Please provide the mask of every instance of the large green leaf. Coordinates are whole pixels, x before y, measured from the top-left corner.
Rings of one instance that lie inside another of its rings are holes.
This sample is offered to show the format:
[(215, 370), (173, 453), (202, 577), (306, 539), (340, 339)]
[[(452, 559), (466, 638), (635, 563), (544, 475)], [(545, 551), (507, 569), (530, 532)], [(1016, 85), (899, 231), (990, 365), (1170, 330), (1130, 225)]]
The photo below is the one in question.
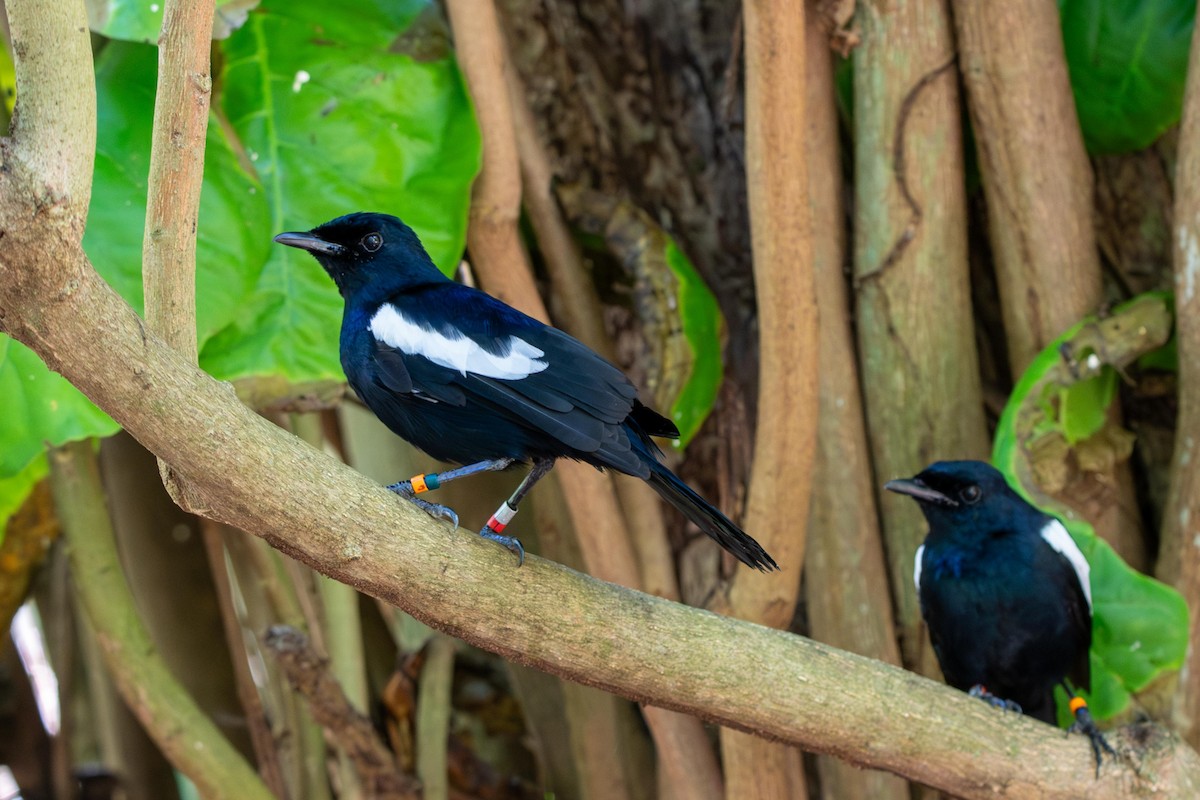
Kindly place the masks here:
[(0, 397), (4, 397), (4, 413), (0, 415), (0, 478), (12, 477), (26, 469), (43, 452), (45, 444), (56, 445), (85, 438), (110, 435), (118, 430), (118, 426), (61, 376), (50, 371), (34, 353), (19, 342), (0, 334)]
[(721, 330), (723, 319), (715, 298), (687, 258), (671, 238), (667, 238), (665, 261), (677, 282), (678, 316), (691, 353), (690, 371), (686, 381), (671, 407), (671, 417), (680, 431), (679, 447), (683, 447), (691, 440), (711, 411), (723, 377), (723, 367), (721, 355)]
[[(1105, 720), (1128, 707), (1131, 695), (1147, 687), (1157, 676), (1181, 666), (1187, 649), (1188, 610), (1177, 591), (1130, 568), (1086, 522), (1046, 498), (1033, 480), (1040, 443), (1057, 436), (1072, 446), (1090, 431), (1095, 434), (1103, 423), (1103, 410), (1115, 393), (1100, 385), (1107, 374), (1141, 356), (1148, 346), (1164, 343), (1170, 330), (1169, 305), (1161, 295), (1140, 297), (1114, 310), (1111, 318), (1083, 320), (1045, 348), (1028, 367), (1014, 389), (997, 427), (992, 461), (1016, 490), (1030, 501), (1059, 516), (1090, 565), (1093, 602), (1092, 685), (1089, 700), (1095, 717)], [(1072, 364), (1064, 360), (1064, 354), (1072, 354)]]
[[(98, 137), (92, 199), (84, 241), (85, 250), (101, 275), (139, 311), (142, 307), (142, 249), (158, 51), (150, 46), (115, 41), (104, 48), (97, 62)], [(197, 239), (197, 333), (201, 345), (216, 331), (234, 321), (254, 286), (269, 251), (269, 217), (265, 195), (256, 179), (240, 166), (233, 143), (215, 118), (209, 124)]]
[[(363, 0), (333, 7), (310, 0), (287, 4), (269, 3), (251, 15), (247, 24), (224, 43), (217, 103), (261, 179), (271, 219), (263, 238), (284, 230), (306, 230), (333, 217), (356, 210), (385, 211), (401, 217), (416, 230), (438, 265), (447, 272), (455, 267), (464, 243), (470, 185), (480, 163), (479, 137), (459, 72), (450, 59), (421, 62), (389, 50), (403, 16), (390, 6)], [(297, 382), (342, 376), (337, 358), (341, 303), (336, 291), (317, 263), (304, 252), (277, 246), (270, 249), (253, 299), (239, 309), (239, 318), (202, 351), (202, 365), (216, 376), (228, 379), (265, 374), (280, 375)]]
[(1189, 0), (1060, 0), (1064, 45), (1080, 123), (1089, 150), (1097, 153), (1129, 151), (1146, 147), (1180, 117), (1196, 3)]

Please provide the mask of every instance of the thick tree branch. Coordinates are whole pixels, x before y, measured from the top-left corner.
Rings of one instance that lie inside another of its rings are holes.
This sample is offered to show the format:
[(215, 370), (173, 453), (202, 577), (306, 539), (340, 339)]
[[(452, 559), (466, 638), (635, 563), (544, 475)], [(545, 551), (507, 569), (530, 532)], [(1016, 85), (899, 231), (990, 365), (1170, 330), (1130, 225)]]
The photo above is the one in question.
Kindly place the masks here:
[[(811, 637), (831, 645), (898, 665), (900, 660), (876, 504), (854, 344), (847, 284), (844, 273), (847, 243), (839, 135), (832, 61), (827, 24), (820, 12), (821, 0), (807, 0), (807, 131), (813, 264), (821, 324), (819, 348), (820, 385), (817, 448), (803, 587)], [(883, 773), (858, 769), (838, 759), (823, 758), (816, 761), (824, 797), (860, 797), (875, 800), (907, 800), (911, 791), (905, 782)]]
[[(1184, 797), (1200, 793), (1200, 757), (1153, 727), (1113, 736), (1138, 766), (1108, 765), (1094, 781), (1087, 743), (1023, 717), (1005, 716), (959, 693), (911, 674), (790, 635), (621, 589), (531, 556), (524, 568), (514, 570), (509, 555), (468, 532), (452, 533), (350, 469), (257, 416), (239, 402), (230, 386), (211, 380), (147, 329), (135, 313), (96, 275), (79, 247), (37, 203), (44, 180), (17, 180), (9, 174), (0, 185), (0, 219), (5, 236), (0, 265), (0, 327), (31, 346), (182, 476), (193, 508), (254, 533), (318, 569), (404, 609), (440, 629), (522, 663), (629, 697), (904, 775), (964, 797), (1127, 797), (1132, 791)], [(68, 230), (82, 225), (82, 216), (67, 221)]]
[[(1005, 716), (953, 690), (910, 673), (786, 634), (654, 598), (589, 578), (534, 556), (517, 570), (506, 553), (466, 531), (451, 532), (344, 465), (299, 441), (240, 405), (230, 387), (208, 378), (144, 328), (129, 306), (95, 275), (79, 250), (56, 243), (63, 267), (43, 275), (24, 245), (11, 251), (19, 268), (32, 270), (41, 293), (13, 292), (13, 269), (0, 271), (0, 316), (9, 332), (28, 342), (184, 478), (194, 505), (210, 516), (254, 533), (321, 571), (410, 612), (430, 625), (518, 662), (644, 702), (691, 713), (711, 721), (892, 771), (965, 797), (1125, 797), (1132, 787), (1179, 793), (1200, 792), (1200, 758), (1153, 727), (1112, 737), (1124, 748), (1137, 747), (1140, 779), (1127, 766), (1108, 766), (1094, 782), (1087, 742), (1022, 717)], [(65, 275), (77, 275), (77, 288), (64, 296), (55, 291)], [(50, 247), (55, 242), (37, 237), (31, 224), (18, 239)]]

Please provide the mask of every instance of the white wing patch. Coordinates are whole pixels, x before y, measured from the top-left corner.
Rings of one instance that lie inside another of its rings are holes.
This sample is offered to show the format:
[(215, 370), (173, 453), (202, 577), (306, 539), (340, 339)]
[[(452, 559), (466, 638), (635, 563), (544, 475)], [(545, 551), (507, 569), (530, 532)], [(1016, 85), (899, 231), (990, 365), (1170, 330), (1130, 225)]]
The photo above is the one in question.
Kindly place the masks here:
[(459, 371), (464, 376), (468, 373), (486, 377), (510, 380), (521, 379), (548, 368), (548, 362), (539, 360), (544, 351), (515, 336), (508, 337), (509, 352), (502, 356), (494, 355), (463, 334), (448, 336), (438, 331), (431, 331), (405, 317), (396, 307), (389, 303), (384, 303), (370, 320), (369, 330), (377, 339), (410, 355), (420, 355), (441, 366)]
[(1058, 519), (1052, 519), (1041, 529), (1040, 534), (1044, 541), (1053, 549), (1068, 559), (1075, 571), (1089, 607), (1089, 612), (1092, 608), (1092, 599), (1090, 585), (1090, 566), (1066, 529)]
[(922, 564), (925, 547), (923, 543), (918, 548), (915, 555), (915, 560), (913, 578), (916, 590), (919, 594), (920, 588), (920, 582), (922, 571)]

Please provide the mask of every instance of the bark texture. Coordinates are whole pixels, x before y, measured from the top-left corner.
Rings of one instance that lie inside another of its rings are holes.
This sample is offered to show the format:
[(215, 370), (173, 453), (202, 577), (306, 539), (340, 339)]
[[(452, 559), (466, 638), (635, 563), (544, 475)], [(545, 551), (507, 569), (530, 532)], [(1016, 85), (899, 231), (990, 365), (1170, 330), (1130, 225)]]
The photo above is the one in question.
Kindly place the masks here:
[[(740, 569), (734, 576), (727, 609), (730, 614), (779, 629), (791, 624), (799, 594), (816, 438), (818, 332), (809, 225), (808, 158), (803, 135), (807, 126), (804, 4), (783, 0), (750, 0), (743, 5), (743, 30), (745, 35), (746, 169), (759, 327), (759, 369), (758, 420), (745, 527), (779, 563), (780, 571), (763, 575)], [(799, 752), (735, 732), (721, 732), (727, 798), (803, 798), (805, 790)]]
[[(1019, 0), (999, 4), (955, 0), (954, 9), (961, 73), (966, 87), (987, 204), (990, 237), (1001, 298), (1011, 371), (1015, 380), (1043, 347), (1084, 316), (1096, 312), (1101, 301), (1102, 283), (1093, 217), (1093, 177), (1077, 119), (1065, 59), (1057, 4), (1052, 0)], [(1081, 512), (1130, 564), (1145, 571), (1148, 561), (1132, 479), (1124, 455), (1101, 465), (1072, 464), (1070, 485), (1055, 493)]]
[[(805, 598), (810, 633), (814, 639), (893, 664), (900, 663), (874, 491), (853, 338), (846, 276), (847, 236), (832, 67), (832, 52), (815, 2), (809, 0), (807, 20), (807, 134), (813, 262), (821, 324), (819, 362), (820, 383), (818, 439), (804, 573)], [(822, 797), (908, 800), (906, 783), (884, 773), (862, 770), (836, 759), (818, 759)]]
[(1200, 438), (1200, 164), (1200, 36), (1193, 37), (1176, 173), (1174, 270), (1175, 274), (1176, 332), (1179, 357), (1179, 412), (1169, 494), (1163, 517), (1160, 577), (1173, 583), (1187, 601), (1191, 618), (1188, 651), (1172, 709), (1175, 726), (1194, 747), (1200, 740), (1200, 618), (1200, 449), (1196, 448)]
[(898, 628), (905, 663), (926, 674), (937, 674), (937, 665), (922, 624), (912, 578), (915, 551), (925, 536), (926, 524), (915, 502), (878, 489), (887, 479), (911, 476), (935, 460), (987, 457), (988, 447), (969, 293), (961, 126), (949, 13), (945, 2), (867, 0), (857, 6), (864, 41), (855, 52), (855, 195), (862, 200), (855, 208), (854, 276), (857, 289), (858, 339), (864, 396)]

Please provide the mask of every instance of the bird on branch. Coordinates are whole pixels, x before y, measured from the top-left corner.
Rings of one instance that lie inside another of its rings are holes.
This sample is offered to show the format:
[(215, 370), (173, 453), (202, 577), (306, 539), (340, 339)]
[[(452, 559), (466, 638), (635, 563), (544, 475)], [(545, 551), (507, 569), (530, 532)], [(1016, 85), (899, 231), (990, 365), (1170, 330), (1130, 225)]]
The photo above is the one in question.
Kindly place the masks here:
[(419, 475), (386, 487), (435, 516), (459, 524), (455, 511), (417, 496), (459, 477), (531, 463), (531, 470), (479, 533), (507, 548), (523, 562), (524, 550), (518, 539), (504, 533), (525, 494), (563, 457), (642, 478), (705, 533), (747, 565), (765, 572), (779, 567), (760, 545), (664, 466), (651, 436), (678, 438), (677, 426), (639, 402), (636, 388), (622, 372), (570, 335), (537, 321), (485, 293), (449, 280), (435, 267), (415, 233), (398, 218), (381, 213), (353, 213), (304, 232), (280, 233), (275, 242), (309, 251), (332, 278), (345, 301), (340, 342), (341, 363), (352, 388), (367, 407), (395, 433), (436, 459), (464, 466), (439, 473)]
[(1056, 720), (1055, 686), (1065, 688), (1075, 721), (1071, 729), (1089, 736), (1098, 772), (1104, 751), (1116, 755), (1094, 723), (1086, 702), (1075, 690), (1090, 691), (1089, 650), (1092, 638), (1092, 602), (1088, 563), (1062, 523), (1019, 497), (996, 468), (980, 461), (947, 461), (934, 463), (913, 478), (888, 481), (885, 489), (915, 498), (928, 522), (929, 533), (915, 555), (914, 580), (933, 646), (947, 683), (1001, 708), (1017, 711), (1054, 725)]

